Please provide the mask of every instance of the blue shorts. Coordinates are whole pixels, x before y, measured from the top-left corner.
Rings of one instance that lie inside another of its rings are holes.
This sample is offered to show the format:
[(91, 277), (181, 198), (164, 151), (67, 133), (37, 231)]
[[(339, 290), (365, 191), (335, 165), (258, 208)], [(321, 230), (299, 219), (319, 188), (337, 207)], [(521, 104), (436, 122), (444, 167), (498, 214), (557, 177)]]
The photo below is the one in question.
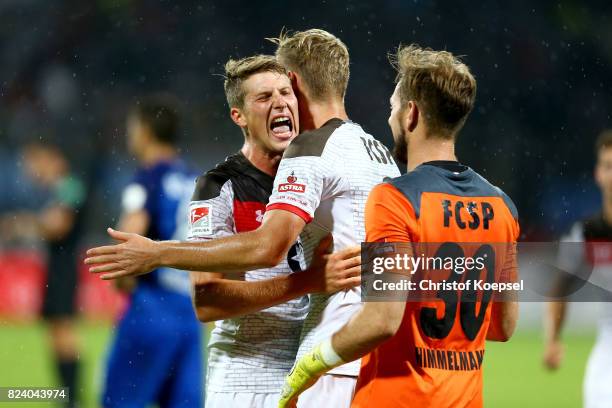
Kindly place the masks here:
[(203, 384), (203, 366), (201, 324), (197, 321), (189, 297), (140, 285), (132, 297), (131, 304), (118, 326), (108, 361), (101, 406), (107, 407), (144, 408), (155, 403), (161, 407), (202, 408), (204, 399)]

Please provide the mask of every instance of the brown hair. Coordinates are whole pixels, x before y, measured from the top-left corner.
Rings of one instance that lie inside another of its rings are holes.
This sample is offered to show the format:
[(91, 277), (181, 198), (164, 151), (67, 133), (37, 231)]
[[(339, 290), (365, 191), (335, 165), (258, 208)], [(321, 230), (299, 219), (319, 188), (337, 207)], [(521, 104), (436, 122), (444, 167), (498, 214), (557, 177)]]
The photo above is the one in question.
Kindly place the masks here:
[(474, 105), (476, 93), (476, 81), (467, 66), (451, 53), (446, 51), (437, 51), (422, 48), (417, 45), (399, 46), (396, 56), (391, 56), (391, 62), (398, 72), (396, 80), (399, 85), (399, 92), (402, 108), (411, 100), (416, 101), (423, 115), (426, 124), (432, 133), (451, 138), (460, 130)]
[(607, 129), (602, 132), (598, 137), (595, 144), (595, 152), (597, 156), (602, 149), (606, 149), (612, 147), (612, 129)]
[(263, 72), (272, 72), (287, 75), (285, 67), (278, 62), (274, 56), (268, 55), (257, 55), (236, 60), (230, 58), (225, 65), (225, 75), (224, 88), (227, 101), (230, 107), (243, 108), (245, 92), (242, 85), (244, 81), (255, 74)]
[(319, 29), (312, 29), (290, 33), (286, 31), (281, 32), (278, 38), (268, 39), (277, 45), (276, 57), (288, 70), (297, 72), (303, 79), (309, 91), (310, 97), (314, 100), (323, 100), (331, 96), (344, 99), (350, 73), (349, 66), (349, 54), (346, 45), (338, 38), (326, 31)]

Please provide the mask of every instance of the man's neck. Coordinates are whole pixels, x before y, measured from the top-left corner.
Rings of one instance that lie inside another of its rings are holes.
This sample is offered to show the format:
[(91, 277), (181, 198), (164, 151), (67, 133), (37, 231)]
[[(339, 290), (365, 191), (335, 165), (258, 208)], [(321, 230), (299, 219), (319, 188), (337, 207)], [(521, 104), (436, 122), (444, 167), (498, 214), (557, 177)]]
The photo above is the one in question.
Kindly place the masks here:
[(454, 140), (450, 139), (430, 138), (412, 142), (408, 149), (408, 160), (407, 171), (411, 171), (420, 165), (426, 162), (443, 160), (444, 161), (456, 161)]
[(142, 164), (146, 167), (151, 166), (163, 161), (170, 161), (176, 158), (177, 152), (175, 148), (171, 146), (161, 145), (150, 145), (145, 151), (141, 159)]
[(246, 140), (245, 143), (241, 149), (241, 153), (259, 170), (271, 176), (275, 176), (282, 156), (282, 153), (267, 152), (256, 145)]
[(301, 131), (316, 129), (321, 127), (331, 119), (336, 118), (344, 120), (348, 120), (348, 116), (345, 109), (344, 102), (341, 100), (330, 100), (332, 101), (314, 102), (309, 102), (307, 107), (308, 111), (309, 120), (305, 121), (301, 129)]

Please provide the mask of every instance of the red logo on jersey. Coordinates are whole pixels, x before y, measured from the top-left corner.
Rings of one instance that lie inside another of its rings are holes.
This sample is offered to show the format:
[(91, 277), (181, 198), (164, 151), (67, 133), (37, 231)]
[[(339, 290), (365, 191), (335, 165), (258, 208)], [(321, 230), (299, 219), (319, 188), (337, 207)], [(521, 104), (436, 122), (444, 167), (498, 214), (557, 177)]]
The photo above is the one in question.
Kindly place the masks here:
[(278, 190), (280, 192), (286, 192), (288, 191), (300, 193), (304, 193), (306, 188), (307, 187), (303, 184), (296, 184), (297, 178), (294, 174), (293, 171), (290, 176), (287, 177), (287, 182), (289, 183), (284, 183), (279, 185)]
[(209, 207), (196, 207), (191, 210), (191, 216), (190, 214), (191, 222), (192, 224), (205, 217), (209, 214)]

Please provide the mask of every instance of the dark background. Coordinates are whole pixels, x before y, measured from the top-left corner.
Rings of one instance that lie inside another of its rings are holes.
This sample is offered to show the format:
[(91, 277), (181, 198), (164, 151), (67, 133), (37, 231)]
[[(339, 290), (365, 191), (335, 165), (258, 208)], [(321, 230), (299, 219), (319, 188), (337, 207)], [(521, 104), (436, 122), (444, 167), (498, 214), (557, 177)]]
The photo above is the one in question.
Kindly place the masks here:
[(612, 1), (473, 2), (469, 1), (284, 2), (100, 0), (92, 1), (0, 0), (0, 211), (38, 207), (40, 194), (22, 175), (20, 146), (37, 138), (54, 141), (67, 151), (74, 168), (92, 185), (88, 222), (89, 240), (100, 238), (106, 225), (113, 224), (119, 210), (119, 194), (136, 165), (125, 151), (125, 112), (138, 97), (153, 92), (168, 91), (180, 98), (183, 117), (182, 149), (193, 165), (204, 171), (241, 146), (242, 133), (230, 120), (222, 86), (223, 63), (229, 58), (274, 52), (274, 46), (263, 38), (277, 36), (281, 29), (324, 28), (344, 40), (351, 54), (351, 77), (346, 101), (350, 118), (390, 146), (392, 142), (387, 120), (394, 76), (386, 55), (401, 43), (416, 43), (462, 55), (478, 80), (477, 105), (460, 136), (458, 157), (507, 192), (518, 205), (524, 240), (541, 240), (556, 237), (575, 218), (597, 210), (600, 198), (591, 178), (594, 163), (593, 142), (601, 130), (612, 125)]

